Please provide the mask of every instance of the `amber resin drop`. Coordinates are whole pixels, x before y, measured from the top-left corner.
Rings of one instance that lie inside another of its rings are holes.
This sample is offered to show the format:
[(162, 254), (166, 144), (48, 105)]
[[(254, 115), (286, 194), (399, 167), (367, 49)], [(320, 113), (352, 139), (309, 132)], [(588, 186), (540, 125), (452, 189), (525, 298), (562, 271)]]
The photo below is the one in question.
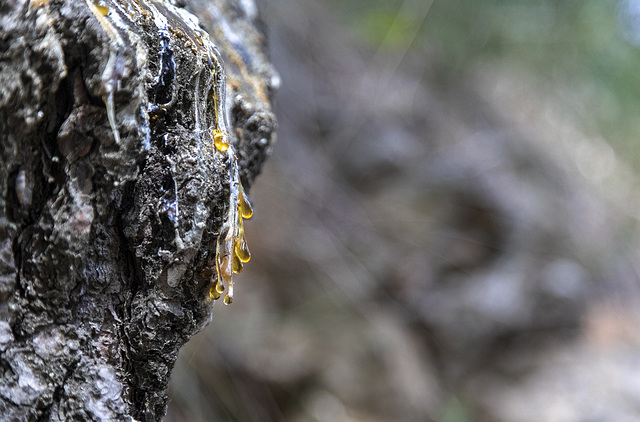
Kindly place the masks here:
[(214, 144), (216, 148), (220, 151), (224, 152), (228, 150), (229, 146), (229, 144), (227, 136), (219, 129), (216, 129), (212, 131), (212, 135), (214, 140)]
[(239, 189), (238, 205), (242, 218), (249, 219), (253, 216), (253, 210), (247, 196), (243, 188), (241, 183)]
[(243, 269), (243, 264), (241, 260), (234, 254), (233, 259), (233, 273), (241, 273)]
[(220, 283), (221, 282), (216, 282), (215, 287), (216, 292), (218, 293), (218, 296), (222, 293), (224, 292), (225, 288), (224, 284)]
[(231, 296), (228, 292), (224, 297), (223, 301), (225, 305), (228, 305), (232, 303), (233, 301), (233, 296)]
[(99, 12), (104, 16), (108, 15), (109, 11), (108, 8), (103, 6), (98, 5), (96, 6)]
[(103, 16), (107, 16), (109, 12), (108, 8), (99, 4), (98, 0), (94, 0), (93, 2), (97, 9)]
[(240, 216), (238, 216), (238, 226), (236, 236), (234, 240), (234, 253), (237, 258), (243, 263), (249, 262), (251, 255), (246, 242), (244, 231), (243, 218)]
[(249, 261), (251, 257), (251, 254), (248, 247), (243, 234), (235, 243), (235, 254), (239, 260), (243, 263), (245, 263)]
[(209, 296), (210, 300), (216, 300), (220, 298), (221, 292), (218, 291), (217, 287), (219, 284), (220, 283), (216, 282), (212, 284), (209, 291)]

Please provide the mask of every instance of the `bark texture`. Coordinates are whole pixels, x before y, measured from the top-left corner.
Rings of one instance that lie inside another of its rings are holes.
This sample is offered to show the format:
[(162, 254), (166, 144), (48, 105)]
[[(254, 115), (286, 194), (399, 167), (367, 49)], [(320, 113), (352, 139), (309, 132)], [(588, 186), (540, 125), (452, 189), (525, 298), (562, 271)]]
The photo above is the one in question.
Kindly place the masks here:
[[(253, 2), (228, 0), (181, 2), (134, 0), (0, 0), (0, 419), (16, 421), (161, 420), (166, 410), (166, 386), (180, 346), (209, 321), (212, 304), (208, 302), (209, 272), (215, 253), (215, 246), (229, 202), (230, 162), (213, 146), (212, 128), (219, 126), (223, 118), (215, 110), (222, 100), (230, 112), (231, 137), (243, 185), (248, 189), (269, 154), (276, 124), (268, 100), (279, 79), (266, 59), (264, 39)], [(227, 94), (220, 96), (221, 68), (227, 72)], [(223, 58), (210, 54), (215, 45)]]

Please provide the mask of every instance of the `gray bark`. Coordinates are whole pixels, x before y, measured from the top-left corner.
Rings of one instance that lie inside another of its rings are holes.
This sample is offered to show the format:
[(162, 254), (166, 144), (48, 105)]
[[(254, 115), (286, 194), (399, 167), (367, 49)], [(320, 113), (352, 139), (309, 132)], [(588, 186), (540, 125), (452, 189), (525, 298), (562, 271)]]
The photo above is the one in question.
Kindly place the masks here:
[[(227, 211), (233, 175), (227, 155), (214, 148), (211, 128), (221, 126), (223, 118), (215, 112), (216, 101), (223, 101), (229, 110), (231, 138), (243, 187), (249, 188), (271, 149), (276, 124), (268, 100), (279, 79), (266, 59), (265, 42), (252, 1), (219, 0), (211, 2), (196, 0), (186, 5), (144, 0), (0, 0), (0, 420), (77, 420), (161, 420), (166, 410), (166, 386), (180, 346), (209, 321), (213, 303), (207, 300), (216, 244)], [(227, 93), (218, 90), (223, 74), (226, 70)], [(221, 52), (222, 61), (212, 53), (214, 45)], [(195, 15), (210, 37), (200, 31)]]

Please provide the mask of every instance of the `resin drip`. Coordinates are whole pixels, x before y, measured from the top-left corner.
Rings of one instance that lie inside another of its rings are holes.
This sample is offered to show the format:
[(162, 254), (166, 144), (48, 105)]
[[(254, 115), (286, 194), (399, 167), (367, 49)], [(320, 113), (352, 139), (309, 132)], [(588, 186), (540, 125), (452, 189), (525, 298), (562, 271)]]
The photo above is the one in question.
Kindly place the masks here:
[(214, 88), (213, 95), (215, 119), (215, 126), (210, 133), (216, 152), (224, 155), (229, 177), (229, 192), (228, 207), (216, 245), (215, 265), (217, 278), (210, 288), (210, 300), (218, 300), (226, 290), (223, 301), (227, 305), (233, 301), (233, 274), (241, 272), (243, 268), (243, 263), (248, 262), (251, 257), (244, 234), (243, 219), (252, 217), (253, 211), (240, 181), (238, 165), (234, 147), (229, 140), (226, 110), (226, 76), (222, 67), (221, 59), (215, 47), (211, 47), (211, 57), (214, 64)]
[[(147, 56), (141, 43), (143, 38), (133, 29), (134, 21), (143, 21), (157, 39), (158, 55), (154, 77), (148, 90), (150, 103), (146, 111), (147, 123), (154, 121), (157, 131), (164, 131), (164, 144), (166, 149), (168, 129), (164, 118), (176, 105), (178, 88), (178, 67), (187, 60), (178, 60), (179, 53), (189, 54), (189, 50), (195, 54), (193, 105), (194, 121), (194, 133), (199, 153), (213, 153), (205, 158), (206, 165), (216, 166), (206, 169), (229, 185), (225, 213), (215, 245), (215, 257), (208, 256), (208, 263), (200, 273), (203, 278), (211, 280), (209, 295), (211, 301), (222, 297), (225, 305), (233, 301), (233, 274), (241, 272), (244, 265), (251, 257), (244, 235), (243, 219), (249, 219), (253, 212), (240, 182), (237, 156), (228, 123), (226, 84), (226, 76), (221, 56), (217, 48), (194, 16), (167, 1), (150, 0), (83, 0), (102, 29), (108, 41), (109, 57), (100, 77), (101, 85), (99, 93), (105, 104), (107, 117), (116, 145), (120, 144), (115, 97), (124, 76), (130, 74), (134, 66), (141, 68), (149, 65)], [(173, 188), (162, 193), (159, 210), (168, 216), (175, 232), (175, 259), (189, 253), (198, 230), (181, 234), (179, 220), (185, 218), (177, 200), (180, 187), (172, 176)], [(164, 164), (169, 166), (168, 173), (174, 175), (180, 162), (167, 155)], [(136, 49), (136, 57), (124, 57), (128, 47)], [(195, 226), (204, 229), (204, 220)], [(201, 212), (205, 221), (210, 215)], [(149, 152), (150, 143), (144, 147)], [(171, 282), (177, 283), (180, 276)]]
[(107, 113), (107, 117), (113, 133), (115, 143), (119, 144), (120, 138), (116, 122), (114, 97), (121, 75), (123, 58), (121, 57), (122, 49), (125, 45), (123, 39), (110, 21), (106, 17), (109, 13), (109, 9), (105, 6), (100, 5), (96, 0), (85, 0), (87, 5), (109, 38), (112, 45), (110, 51), (109, 58), (101, 77), (103, 88), (103, 92), (102, 99), (105, 104)]
[(226, 291), (223, 301), (226, 305), (233, 301), (233, 274), (240, 273), (243, 268), (243, 263), (249, 262), (251, 255), (245, 237), (243, 220), (250, 217), (253, 213), (239, 178), (237, 161), (233, 147), (229, 146), (224, 152), (228, 155), (230, 170), (230, 190), (228, 210), (224, 220), (221, 232), (217, 239), (216, 246), (216, 267), (217, 279), (210, 288), (210, 300), (216, 300)]

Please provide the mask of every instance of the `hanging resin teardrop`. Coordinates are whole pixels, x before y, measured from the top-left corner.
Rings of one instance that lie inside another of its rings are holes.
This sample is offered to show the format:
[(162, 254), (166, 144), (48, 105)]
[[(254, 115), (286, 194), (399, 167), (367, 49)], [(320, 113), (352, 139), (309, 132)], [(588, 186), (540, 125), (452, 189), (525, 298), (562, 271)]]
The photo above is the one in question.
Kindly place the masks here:
[(251, 254), (249, 250), (243, 232), (242, 236), (237, 239), (235, 243), (235, 254), (239, 260), (243, 263), (245, 263), (249, 261), (251, 257)]
[(234, 254), (233, 259), (233, 273), (237, 274), (242, 272), (243, 268), (243, 264), (241, 260)]
[(243, 188), (242, 184), (239, 185), (239, 190), (238, 205), (242, 218), (249, 219), (253, 216), (253, 210), (250, 203), (248, 198)]
[(216, 285), (215, 285), (218, 296), (222, 293), (224, 292), (225, 288), (224, 284), (220, 282), (216, 282)]

